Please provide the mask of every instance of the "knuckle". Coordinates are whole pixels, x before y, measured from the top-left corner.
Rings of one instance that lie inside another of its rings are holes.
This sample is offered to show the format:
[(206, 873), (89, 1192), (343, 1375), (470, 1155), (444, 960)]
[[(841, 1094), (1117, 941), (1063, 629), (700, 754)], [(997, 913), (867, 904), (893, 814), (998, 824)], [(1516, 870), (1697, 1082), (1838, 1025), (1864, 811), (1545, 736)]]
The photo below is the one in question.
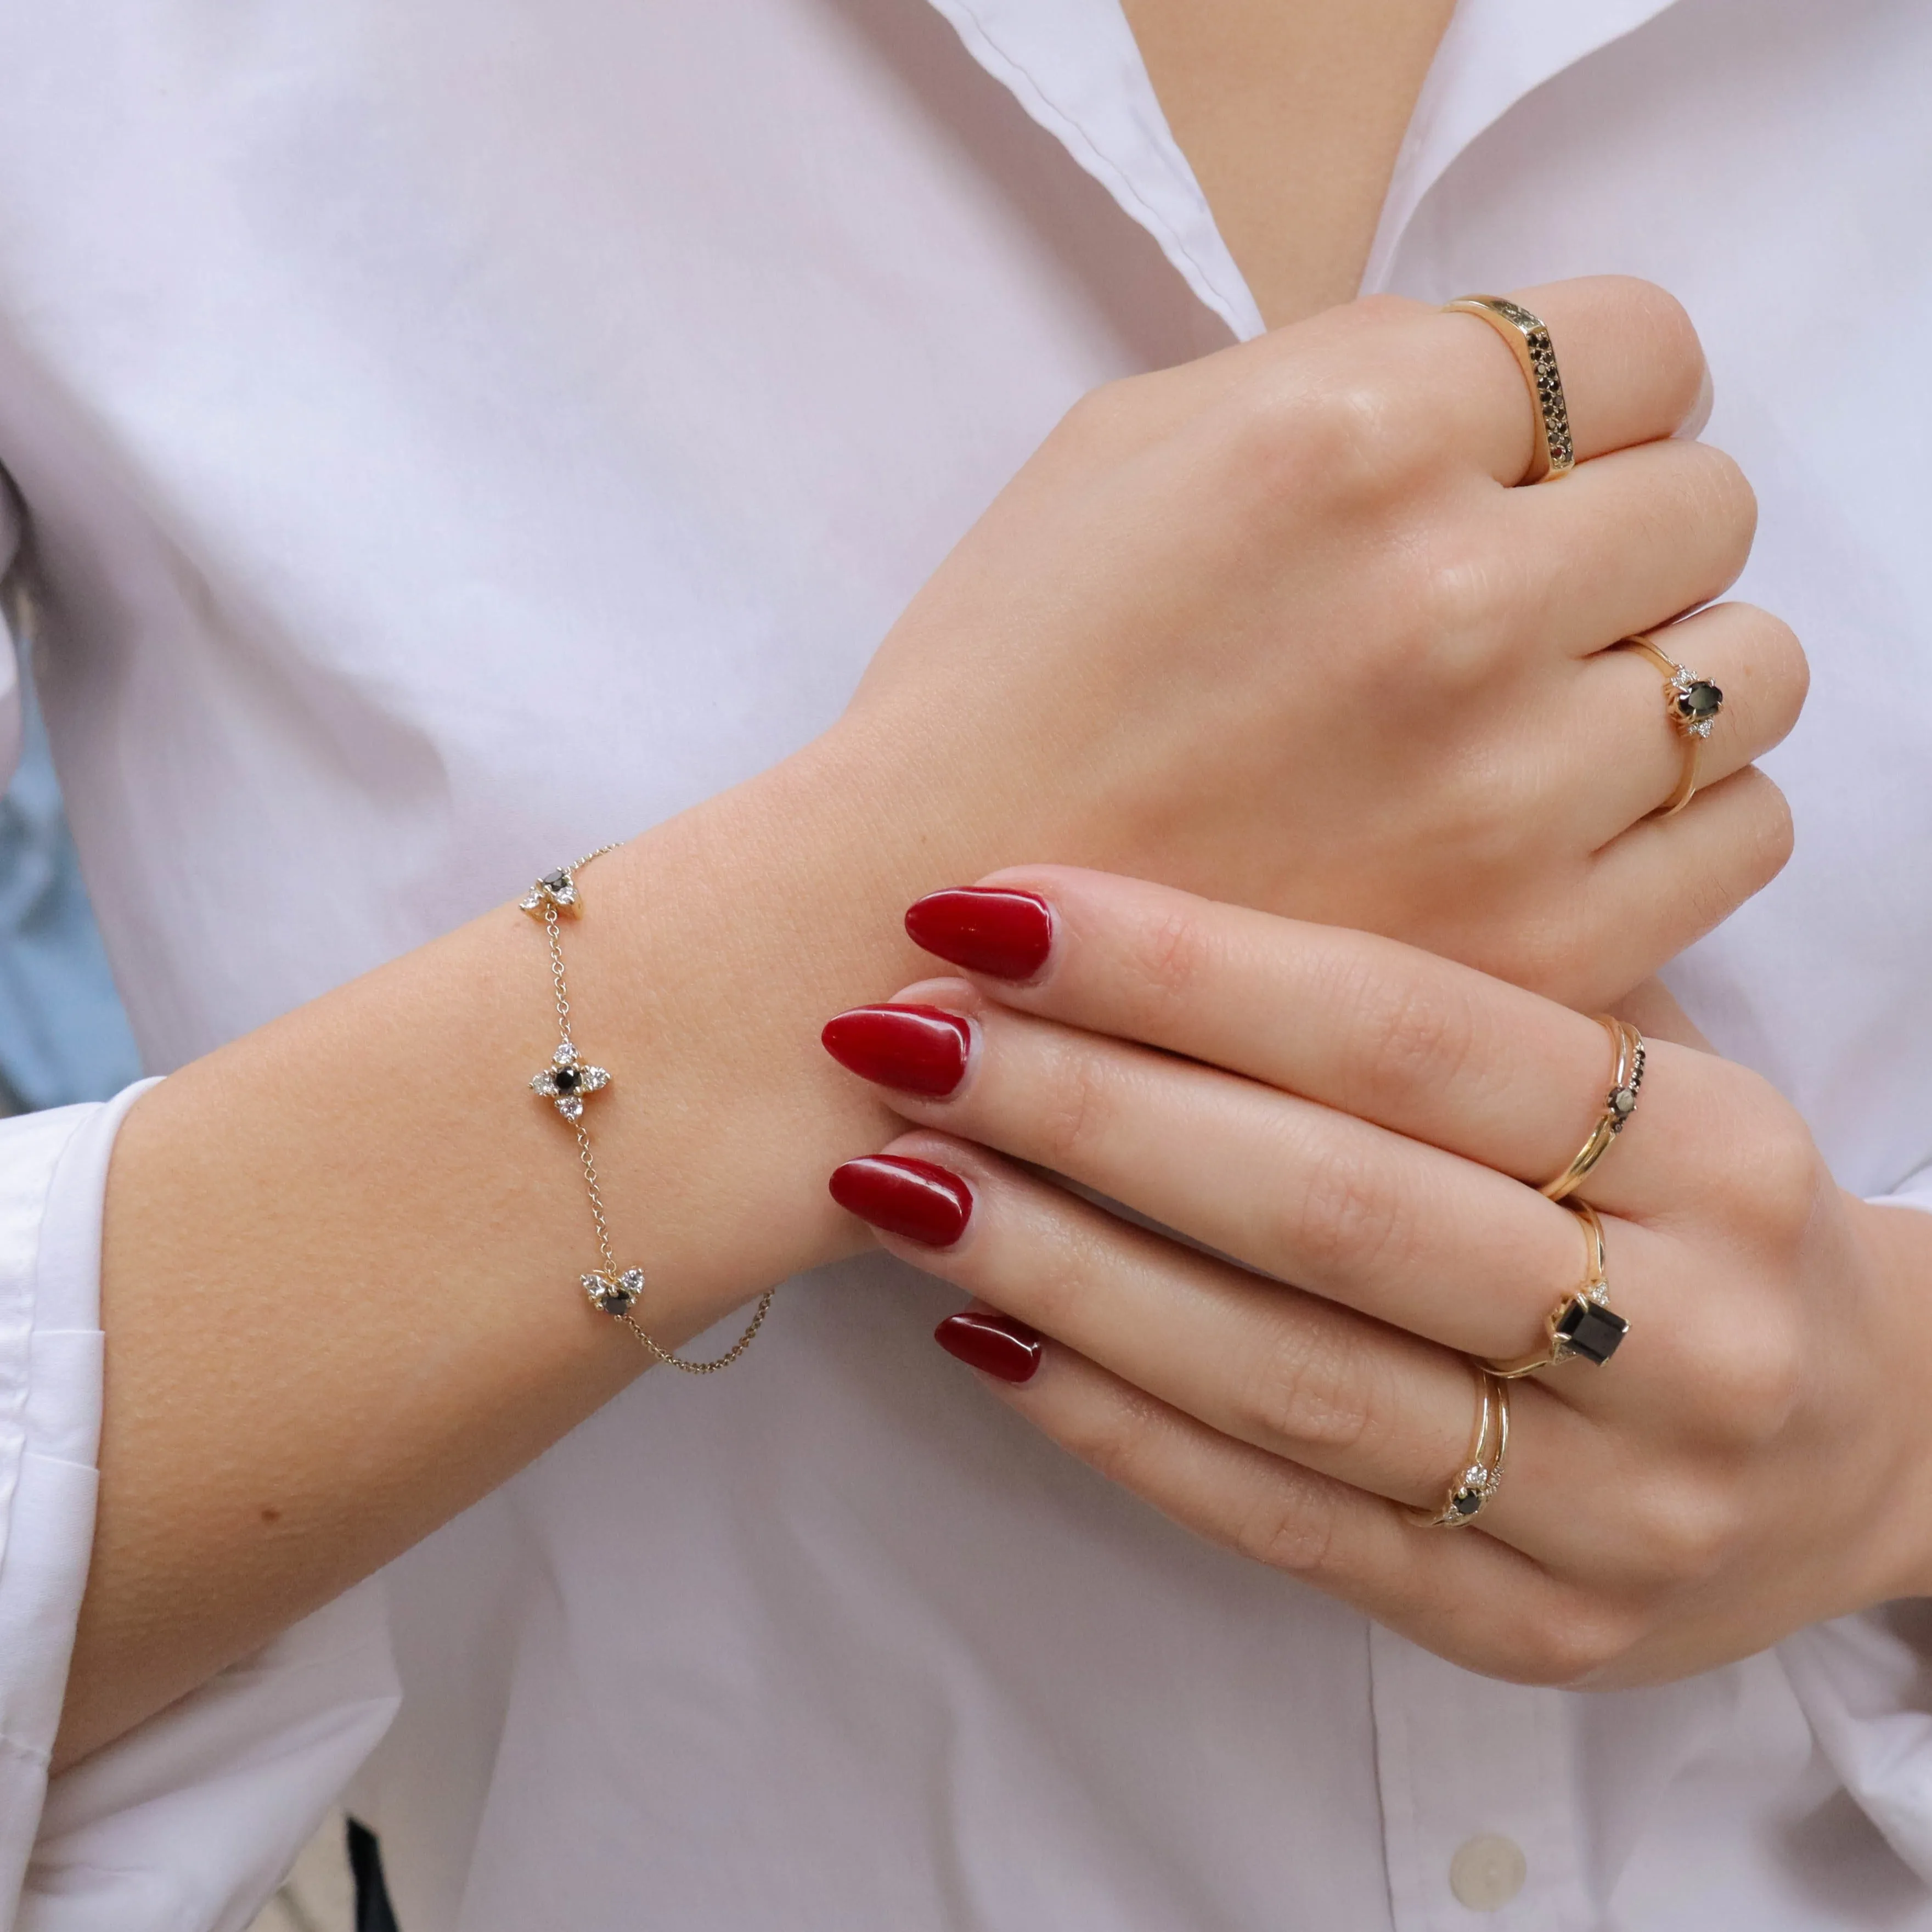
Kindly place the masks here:
[(1268, 371), (1266, 378), (1244, 385), (1234, 399), (1228, 454), (1238, 475), (1268, 499), (1304, 498), (1312, 490), (1332, 505), (1345, 507), (1383, 501), (1407, 478), (1411, 465), (1396, 425), (1397, 410), (1385, 384), (1369, 369), (1345, 365), (1330, 371)]
[(1095, 1149), (1110, 1133), (1114, 1109), (1114, 1081), (1103, 1054), (1087, 1042), (1055, 1038), (1047, 1051), (1027, 1133), (1037, 1160), (1076, 1177), (1090, 1164)]
[(1375, 1112), (1412, 1101), (1417, 1093), (1451, 1088), (1468, 1071), (1476, 1052), (1478, 1026), (1469, 1000), (1446, 984), (1400, 979), (1370, 970), (1358, 981), (1351, 1034), (1361, 1044), (1360, 1102)]
[(1130, 1025), (1154, 1032), (1162, 1030), (1172, 1016), (1192, 1006), (1211, 964), (1215, 949), (1205, 928), (1188, 908), (1167, 907), (1143, 927), (1124, 959), (1121, 994)]
[(1318, 1578), (1329, 1569), (1334, 1555), (1335, 1525), (1333, 1508), (1326, 1499), (1314, 1493), (1314, 1485), (1286, 1472), (1281, 1483), (1242, 1516), (1231, 1540), (1238, 1553), (1270, 1569), (1304, 1579)]
[(1387, 627), (1379, 674), (1394, 670), (1420, 682), (1418, 688), (1428, 702), (1484, 686), (1493, 680), (1510, 635), (1504, 614), (1520, 599), (1508, 562), (1489, 544), (1473, 539), (1465, 523), (1450, 518), (1411, 530), (1384, 562), (1382, 574), (1388, 590), (1385, 609), (1407, 614), (1407, 622)]
[(1317, 1283), (1351, 1280), (1373, 1268), (1379, 1258), (1397, 1250), (1406, 1238), (1406, 1217), (1395, 1190), (1367, 1147), (1334, 1130), (1323, 1133), (1298, 1160), (1299, 1181), (1282, 1204), (1282, 1247), (1299, 1258)]
[(1117, 1399), (1064, 1420), (1056, 1432), (1063, 1446), (1106, 1480), (1130, 1490), (1136, 1487), (1155, 1435), (1162, 1425), (1152, 1400), (1124, 1387)]
[(1360, 1348), (1337, 1324), (1323, 1322), (1293, 1327), (1278, 1334), (1258, 1352), (1238, 1400), (1238, 1412), (1260, 1438), (1286, 1446), (1291, 1453), (1317, 1450), (1346, 1451), (1358, 1447), (1370, 1433), (1377, 1418), (1373, 1386)]
[(1580, 1688), (1610, 1670), (1628, 1654), (1641, 1630), (1638, 1618), (1618, 1605), (1574, 1596), (1544, 1612), (1528, 1636), (1517, 1674), (1526, 1682), (1553, 1688)]
[(1676, 1588), (1701, 1584), (1719, 1568), (1736, 1545), (1743, 1515), (1736, 1502), (1713, 1489), (1701, 1486), (1676, 1487), (1666, 1502), (1649, 1512), (1644, 1526), (1646, 1561), (1658, 1580)]
[(1714, 1438), (1754, 1451), (1774, 1442), (1784, 1433), (1802, 1401), (1807, 1378), (1805, 1340), (1796, 1312), (1774, 1294), (1754, 1295), (1747, 1318), (1726, 1324), (1722, 1346), (1709, 1364), (1703, 1424)]
[(1817, 1208), (1823, 1171), (1816, 1145), (1802, 1118), (1760, 1077), (1747, 1074), (1744, 1093), (1748, 1124), (1738, 1136), (1737, 1170), (1746, 1190), (1747, 1209), (1754, 1228), (1780, 1248), (1789, 1247), (1802, 1237)]
[[(1056, 1335), (1070, 1338), (1084, 1332), (1088, 1304), (1095, 1282), (1105, 1279), (1109, 1258), (1088, 1232), (1063, 1214), (1055, 1214), (1036, 1226), (1026, 1263), (1028, 1300), (1036, 1322)], [(962, 1286), (975, 1287), (969, 1271), (959, 1280)]]

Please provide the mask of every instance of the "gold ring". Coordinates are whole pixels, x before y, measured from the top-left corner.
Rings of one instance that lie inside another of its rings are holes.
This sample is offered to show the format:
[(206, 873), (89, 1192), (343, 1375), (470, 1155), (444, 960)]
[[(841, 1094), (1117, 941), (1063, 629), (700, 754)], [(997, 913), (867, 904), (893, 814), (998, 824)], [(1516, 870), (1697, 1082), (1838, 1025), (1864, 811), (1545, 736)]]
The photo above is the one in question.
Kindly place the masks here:
[(1628, 648), (1642, 653), (1664, 676), (1667, 717), (1683, 742), (1683, 763), (1679, 782), (1669, 798), (1650, 815), (1655, 817), (1672, 816), (1687, 806), (1696, 791), (1700, 752), (1724, 704), (1724, 692), (1713, 681), (1697, 676), (1660, 650), (1647, 635), (1634, 635), (1620, 640), (1616, 648)]
[(1478, 1408), (1467, 1465), (1450, 1483), (1442, 1506), (1436, 1510), (1412, 1509), (1405, 1512), (1418, 1526), (1453, 1528), (1472, 1522), (1500, 1486), (1508, 1442), (1510, 1422), (1510, 1392), (1507, 1384), (1480, 1366), (1472, 1363), (1478, 1382)]
[(1567, 412), (1567, 404), (1550, 333), (1546, 323), (1532, 312), (1504, 297), (1471, 294), (1445, 304), (1443, 313), (1468, 313), (1490, 323), (1510, 348), (1528, 383), (1536, 418), (1536, 447), (1530, 468), (1521, 481), (1526, 484), (1546, 482), (1568, 473), (1574, 466), (1574, 448)]
[(1504, 1363), (1490, 1362), (1486, 1365), (1490, 1372), (1504, 1382), (1518, 1378), (1575, 1355), (1600, 1366), (1610, 1360), (1628, 1333), (1629, 1322), (1609, 1308), (1605, 1237), (1600, 1219), (1587, 1203), (1569, 1202), (1564, 1204), (1578, 1216), (1584, 1232), (1586, 1253), (1585, 1281), (1579, 1288), (1557, 1304), (1546, 1318), (1546, 1345), (1532, 1354)]
[(1606, 1095), (1603, 1112), (1587, 1141), (1563, 1172), (1538, 1190), (1547, 1199), (1560, 1202), (1575, 1190), (1598, 1162), (1635, 1111), (1647, 1057), (1647, 1047), (1638, 1029), (1622, 1020), (1602, 1015), (1595, 1017), (1610, 1036), (1616, 1054), (1612, 1086)]

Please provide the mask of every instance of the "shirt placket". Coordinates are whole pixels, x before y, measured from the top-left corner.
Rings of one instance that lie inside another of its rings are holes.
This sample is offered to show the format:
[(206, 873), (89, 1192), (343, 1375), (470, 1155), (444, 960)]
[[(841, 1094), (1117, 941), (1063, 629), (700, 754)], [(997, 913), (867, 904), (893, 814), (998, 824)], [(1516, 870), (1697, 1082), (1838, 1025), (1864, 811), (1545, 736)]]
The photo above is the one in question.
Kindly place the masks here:
[(1585, 1882), (1582, 1799), (1561, 1692), (1494, 1682), (1456, 1667), (1378, 1625), (1370, 1634), (1371, 1688), (1385, 1853), (1394, 1932), (1586, 1932), (1596, 1922)]

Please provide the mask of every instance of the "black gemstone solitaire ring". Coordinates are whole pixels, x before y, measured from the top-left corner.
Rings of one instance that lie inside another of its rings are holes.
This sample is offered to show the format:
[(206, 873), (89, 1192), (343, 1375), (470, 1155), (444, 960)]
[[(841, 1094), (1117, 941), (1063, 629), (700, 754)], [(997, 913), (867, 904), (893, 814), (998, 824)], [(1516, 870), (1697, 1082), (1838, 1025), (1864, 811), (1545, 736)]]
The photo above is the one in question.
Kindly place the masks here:
[(1717, 685), (1672, 660), (1647, 636), (1635, 635), (1620, 640), (1618, 647), (1631, 649), (1644, 655), (1663, 675), (1667, 718), (1683, 742), (1683, 764), (1678, 785), (1652, 816), (1668, 817), (1684, 808), (1697, 790), (1700, 751), (1724, 706), (1724, 693)]
[(1548, 1316), (1546, 1344), (1533, 1354), (1512, 1361), (1487, 1364), (1488, 1372), (1502, 1380), (1514, 1379), (1572, 1357), (1580, 1357), (1599, 1366), (1608, 1361), (1627, 1336), (1630, 1324), (1608, 1306), (1604, 1232), (1599, 1216), (1587, 1204), (1572, 1202), (1563, 1204), (1576, 1215), (1583, 1232), (1586, 1249), (1586, 1277), (1581, 1286), (1557, 1304)]

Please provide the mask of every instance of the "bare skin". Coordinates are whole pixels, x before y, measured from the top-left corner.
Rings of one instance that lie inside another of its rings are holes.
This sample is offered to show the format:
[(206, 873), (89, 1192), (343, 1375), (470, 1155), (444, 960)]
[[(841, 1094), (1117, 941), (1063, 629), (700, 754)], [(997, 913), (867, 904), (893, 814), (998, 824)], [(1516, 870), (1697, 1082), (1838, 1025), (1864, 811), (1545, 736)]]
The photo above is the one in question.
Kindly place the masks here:
[[(1802, 658), (1775, 620), (1748, 613), (1741, 658), (1767, 668), (1756, 713), (1739, 703), (1722, 782), (1667, 829), (1646, 826), (1640, 790), (1618, 825), (1575, 826), (1566, 868), (1498, 829), (1524, 821), (1503, 786), (1473, 796), (1456, 728), (1504, 733), (1453, 651), (1425, 662), (1419, 639), (1542, 637), (1567, 598), (1580, 650), (1722, 592), (1749, 544), (1750, 493), (1713, 452), (1660, 444), (1696, 404), (1702, 362), (1680, 312), (1657, 291), (1617, 284), (1538, 297), (1567, 326), (1574, 419), (1593, 454), (1622, 451), (1539, 512), (1502, 489), (1528, 463), (1528, 412), (1514, 366), (1480, 324), (1382, 306), (1110, 392), (1058, 433), (901, 621), (843, 724), (781, 767), (601, 860), (584, 881), (592, 914), (572, 934), (573, 986), (586, 1046), (626, 1077), (596, 1102), (610, 1198), (628, 1204), (620, 1246), (652, 1272), (652, 1325), (676, 1343), (772, 1282), (862, 1244), (823, 1192), (830, 1168), (887, 1137), (889, 1116), (818, 1053), (818, 1022), (916, 970), (898, 915), (921, 892), (1040, 856), (1136, 873), (1232, 901), (1376, 926), (1568, 998), (1602, 998), (1642, 976), (1775, 872), (1789, 837), (1781, 800), (1744, 765), (1786, 730), (1803, 691)], [(116, 1150), (108, 1198), (102, 1291), (110, 1348), (100, 1512), (59, 1750), (64, 1763), (119, 1735), (485, 1494), (635, 1376), (644, 1358), (575, 1296), (579, 1247), (569, 1143), (521, 1086), (553, 1045), (538, 935), (504, 909), (182, 1071), (136, 1107)], [(1333, 0), (1258, 46), (1266, 9), (1227, 6), (1206, 66), (1177, 62), (1178, 8), (1136, 4), (1162, 91), (1272, 317), (1300, 314), (1349, 291), (1427, 53), (1420, 38), (1377, 79), (1388, 38), (1355, 32)], [(1365, 471), (1322, 458), (1399, 421), (1411, 455), (1424, 398), (1441, 431), (1426, 460), (1362, 488)], [(1334, 144), (1356, 154), (1342, 213), (1270, 200), (1266, 184)], [(1388, 572), (1481, 542), (1548, 568), (1496, 574), (1495, 607), (1469, 609), (1455, 572)], [(1577, 732), (1642, 735), (1654, 722), (1654, 688), (1618, 669), (1616, 702), (1577, 692)], [(1333, 675), (1343, 657), (1364, 678), (1420, 675), (1412, 710), (1365, 734), (1359, 693)], [(1243, 164), (1316, 45), (1330, 62), (1282, 145)], [(1240, 92), (1238, 119), (1189, 112), (1242, 64), (1244, 45), (1277, 92)], [(395, 1106), (394, 1069), (437, 1069)], [(1481, 892), (1443, 890), (1480, 869)]]
[(1453, 11), (1453, 0), (1125, 0), (1125, 9), (1167, 120), (1214, 211), (1218, 226), (1270, 326), (1279, 326), (1351, 298), (1357, 291), (1396, 156), (1431, 61)]

